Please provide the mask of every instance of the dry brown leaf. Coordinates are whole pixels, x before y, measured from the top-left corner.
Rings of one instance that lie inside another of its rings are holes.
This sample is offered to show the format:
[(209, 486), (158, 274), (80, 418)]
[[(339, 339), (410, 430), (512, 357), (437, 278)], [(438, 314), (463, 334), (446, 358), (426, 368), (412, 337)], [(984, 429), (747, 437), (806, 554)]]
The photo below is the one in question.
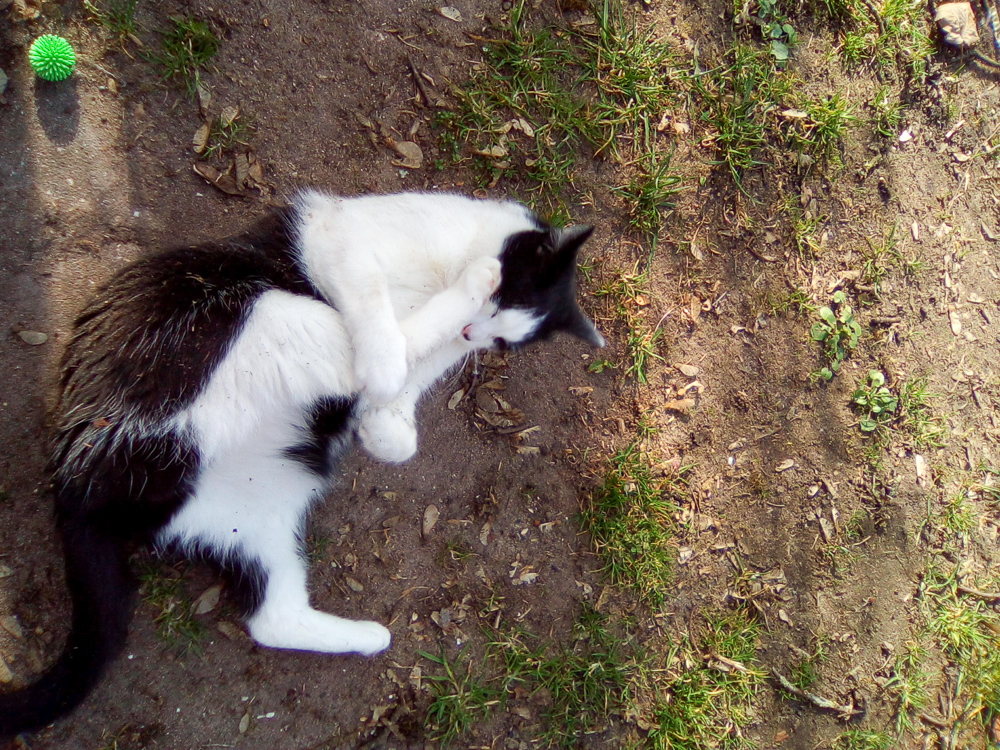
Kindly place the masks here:
[(795, 467), (795, 462), (791, 459), (787, 459), (775, 467), (775, 471), (780, 473), (786, 471)]
[(452, 6), (446, 6), (438, 8), (440, 15), (457, 23), (461, 23), (463, 19), (461, 12), (456, 8)]
[(204, 162), (196, 162), (193, 166), (194, 172), (223, 192), (232, 195), (241, 195), (243, 194), (232, 175), (227, 172), (225, 174), (213, 166)]
[(204, 591), (194, 602), (192, 606), (192, 614), (197, 615), (203, 615), (215, 609), (219, 602), (222, 589), (222, 584), (215, 584)]
[(465, 388), (461, 388), (453, 393), (449, 400), (446, 407), (450, 410), (455, 410), (457, 406), (465, 396), (466, 392)]
[(238, 106), (228, 106), (223, 108), (220, 114), (220, 125), (224, 128), (229, 128), (238, 117), (240, 112), (240, 111)]
[(685, 413), (691, 410), (696, 405), (697, 401), (693, 398), (684, 398), (680, 399), (674, 399), (667, 402), (663, 405), (664, 410), (676, 411), (681, 413)]
[(394, 166), (410, 169), (421, 169), (423, 162), (423, 154), (421, 149), (416, 143), (409, 141), (391, 141), (390, 145), (402, 158), (393, 162)]
[(427, 506), (423, 515), (422, 528), (422, 535), (426, 538), (431, 532), (438, 521), (440, 516), (440, 512), (436, 506), (432, 504)]
[(195, 153), (200, 154), (204, 152), (207, 147), (210, 133), (210, 123), (206, 122), (201, 125), (196, 131), (192, 139), (192, 147)]

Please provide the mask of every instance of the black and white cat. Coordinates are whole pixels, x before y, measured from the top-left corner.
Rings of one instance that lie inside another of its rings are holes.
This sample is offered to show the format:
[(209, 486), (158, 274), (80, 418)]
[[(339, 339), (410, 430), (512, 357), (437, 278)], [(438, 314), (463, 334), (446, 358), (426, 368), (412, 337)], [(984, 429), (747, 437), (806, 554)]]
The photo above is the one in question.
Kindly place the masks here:
[(576, 255), (591, 228), (552, 229), (523, 206), (438, 193), (341, 198), (310, 191), (299, 194), (290, 210), (228, 240), (167, 251), (139, 261), (118, 273), (79, 316), (63, 362), (52, 459), (57, 523), (62, 537), (73, 612), (71, 633), (61, 658), (35, 684), (0, 697), (0, 734), (8, 735), (45, 725), (77, 706), (124, 644), (133, 608), (126, 552), (135, 541), (211, 559), (229, 573), (252, 637), (264, 646), (334, 653), (375, 654), (390, 645), (390, 632), (378, 623), (342, 619), (310, 608), (300, 538), (307, 509), (330, 488), (333, 466), (356, 432), (367, 451), (386, 461), (404, 461), (416, 451), (415, 407), (420, 394), (476, 348), (518, 347), (563, 330), (600, 347), (604, 340), (575, 302)]

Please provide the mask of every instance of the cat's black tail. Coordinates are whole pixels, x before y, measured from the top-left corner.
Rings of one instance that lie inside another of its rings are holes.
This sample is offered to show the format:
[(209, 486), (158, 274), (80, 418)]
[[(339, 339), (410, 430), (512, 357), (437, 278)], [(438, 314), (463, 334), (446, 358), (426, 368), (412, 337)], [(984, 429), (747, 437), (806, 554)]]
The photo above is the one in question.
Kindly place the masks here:
[(0, 737), (8, 737), (45, 726), (76, 707), (100, 678), (106, 666), (122, 649), (132, 615), (134, 584), (128, 570), (121, 542), (86, 519), (71, 519), (61, 523), (66, 565), (66, 576), (73, 607), (72, 628), (63, 653), (57, 662), (37, 681), (21, 691), (0, 696)]

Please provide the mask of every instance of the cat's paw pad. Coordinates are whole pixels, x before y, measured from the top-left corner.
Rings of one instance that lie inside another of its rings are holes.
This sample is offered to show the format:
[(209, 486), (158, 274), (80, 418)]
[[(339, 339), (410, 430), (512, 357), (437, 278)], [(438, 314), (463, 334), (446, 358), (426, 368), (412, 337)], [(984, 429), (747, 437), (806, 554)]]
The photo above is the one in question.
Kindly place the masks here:
[(498, 259), (490, 257), (482, 257), (471, 262), (466, 268), (463, 275), (466, 290), (477, 304), (477, 308), (482, 306), (493, 294), (499, 287), (501, 280), (501, 265)]
[(385, 404), (396, 398), (405, 387), (408, 370), (406, 359), (406, 340), (400, 332), (398, 341), (386, 346), (380, 351), (367, 351), (359, 348), (355, 357), (355, 373), (358, 389), (374, 404)]
[(362, 412), (358, 429), (358, 435), (364, 449), (377, 460), (388, 463), (402, 463), (413, 457), (417, 450), (417, 434), (415, 425), (400, 414), (388, 408), (374, 407)]
[(353, 651), (366, 656), (370, 656), (385, 650), (391, 644), (391, 634), (389, 630), (380, 624), (372, 621), (357, 621), (353, 623), (356, 630), (354, 637)]

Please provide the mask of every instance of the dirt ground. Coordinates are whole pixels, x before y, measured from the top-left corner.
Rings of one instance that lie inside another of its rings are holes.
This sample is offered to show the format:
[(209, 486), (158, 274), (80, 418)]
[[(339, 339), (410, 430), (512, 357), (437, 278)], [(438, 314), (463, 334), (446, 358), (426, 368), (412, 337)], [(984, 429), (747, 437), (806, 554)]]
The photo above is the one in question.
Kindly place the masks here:
[[(815, 691), (864, 704), (878, 729), (890, 725), (893, 707), (884, 689), (889, 659), (913, 637), (914, 594), (935, 542), (921, 525), (940, 496), (919, 480), (913, 451), (900, 450), (887, 460), (893, 491), (870, 493), (850, 396), (860, 376), (877, 366), (894, 382), (925, 375), (946, 419), (947, 447), (924, 458), (943, 474), (997, 461), (1000, 205), (996, 169), (987, 159), (962, 159), (995, 135), (1000, 92), (990, 76), (946, 62), (907, 112), (913, 139), (877, 150), (863, 133), (845, 142), (845, 168), (838, 178), (802, 176), (795, 188), (824, 220), (826, 253), (814, 264), (799, 263), (788, 228), (724, 184), (696, 125), (676, 146), (689, 178), (650, 273), (648, 316), (662, 321), (661, 355), (642, 388), (616, 371), (588, 372), (595, 353), (566, 338), (483, 362), (443, 383), (422, 405), (420, 455), (404, 467), (386, 467), (355, 454), (343, 465), (340, 486), (312, 517), (309, 534), (314, 602), (325, 611), (389, 623), (394, 645), (372, 660), (261, 650), (244, 636), (228, 599), (198, 618), (208, 632), (197, 650), (180, 651), (156, 634), (157, 606), (139, 603), (126, 653), (76, 714), (26, 740), (30, 748), (286, 748), (425, 747), (428, 695), (413, 667), (433, 667), (418, 651), (483, 654), (482, 628), (496, 611), (558, 641), (578, 618), (586, 591), (605, 592), (600, 605), (642, 615), (626, 595), (609, 589), (575, 515), (603, 475), (605, 458), (634, 437), (640, 416), (660, 429), (652, 441), (661, 456), (693, 465), (690, 502), (681, 512), (676, 589), (656, 627), (665, 640), (697, 632), (702, 611), (721, 611), (748, 595), (734, 579), (765, 581), (755, 605), (764, 623), (758, 660), (766, 668), (785, 669), (823, 633), (830, 653)], [(197, 0), (141, 4), (138, 18), (145, 28), (161, 28), (172, 14), (205, 18), (222, 40), (206, 78), (213, 113), (234, 105), (254, 121), (252, 148), (262, 168), (261, 187), (241, 197), (221, 192), (192, 171), (192, 137), (201, 123), (198, 104), (174, 84), (163, 84), (133, 44), (117, 49), (75, 2), (50, 0), (37, 20), (15, 23), (0, 9), (0, 65), (10, 80), (0, 102), (0, 304), (4, 333), (0, 338), (0, 614), (15, 616), (21, 627), (0, 630), (6, 684), (22, 684), (56, 658), (69, 614), (44, 469), (47, 390), (73, 316), (96, 285), (129, 260), (155, 247), (231, 234), (300, 185), (319, 185), (344, 194), (415, 189), (471, 191), (477, 187), (466, 173), (431, 168), (437, 148), (429, 109), (418, 102), (410, 65), (427, 75), (421, 83), (447, 104), (447, 82), (467, 79), (478, 52), (471, 38), (502, 18), (505, 8), (489, 0), (454, 0), (462, 21), (446, 18), (425, 1)], [(860, 261), (855, 249), (894, 222), (903, 254), (923, 260), (919, 275), (890, 277), (859, 315), (880, 346), (863, 346), (828, 386), (808, 377), (821, 363), (806, 318), (769, 306), (769, 293), (797, 286), (823, 301)], [(844, 727), (834, 715), (786, 698), (767, 682), (748, 739), (758, 747), (828, 748)], [(642, 255), (627, 238), (620, 201), (597, 187), (573, 217), (598, 227), (585, 252), (599, 275)], [(713, 27), (726, 5), (668, 1), (645, 14), (680, 49), (718, 44)], [(459, 747), (527, 748), (539, 732), (538, 706), (514, 700), (473, 731)], [(45, 30), (71, 39), (81, 60), (73, 79), (54, 85), (35, 79), (26, 63), (27, 45)], [(453, 393), (491, 380), (536, 430), (519, 442), (476, 415), (477, 389), (455, 404)], [(995, 575), (1000, 507), (983, 502), (958, 562)], [(825, 522), (850, 519), (861, 510), (867, 520), (847, 568), (832, 563)], [(136, 562), (183, 574), (183, 589), (192, 600), (217, 581), (198, 564)], [(407, 169), (366, 122), (424, 149), (424, 168)], [(623, 329), (604, 301), (584, 300), (611, 343), (610, 359), (623, 354)], [(688, 381), (676, 366), (698, 367), (699, 404), (682, 414), (665, 406)], [(797, 63), (823, 82), (825, 63), (805, 32)], [(585, 747), (617, 747), (621, 728), (608, 727), (580, 740)], [(778, 194), (790, 186), (751, 179), (748, 194)], [(847, 94), (861, 98), (874, 85), (870, 77), (845, 81)], [(432, 504), (441, 516), (422, 534), (425, 511)], [(19, 334), (43, 331), (47, 342), (30, 346)], [(920, 731), (907, 734), (898, 746), (923, 746)], [(489, 194), (506, 195), (502, 180)]]

